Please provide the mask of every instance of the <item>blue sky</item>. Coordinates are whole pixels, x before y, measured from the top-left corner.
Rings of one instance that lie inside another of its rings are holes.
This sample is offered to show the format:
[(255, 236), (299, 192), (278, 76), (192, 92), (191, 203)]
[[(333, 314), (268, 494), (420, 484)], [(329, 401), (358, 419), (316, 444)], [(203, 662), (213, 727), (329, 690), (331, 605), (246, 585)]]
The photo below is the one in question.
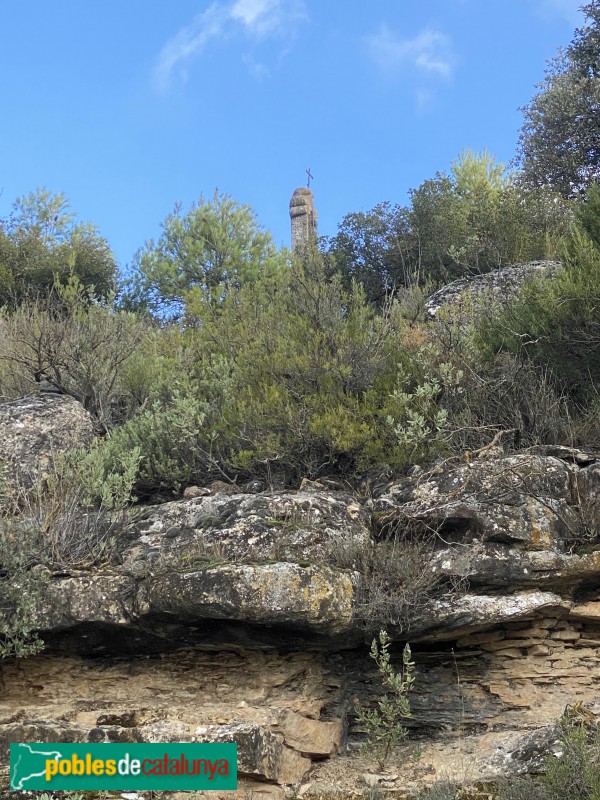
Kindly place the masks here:
[(186, 210), (200, 195), (211, 197), (216, 189), (252, 206), (261, 225), (270, 230), (277, 245), (289, 245), (288, 203), (295, 186), (305, 185), (305, 168), (312, 168), (320, 234), (332, 236), (346, 212), (368, 210), (380, 201), (406, 202), (408, 190), (449, 167), (463, 148), (488, 149), (504, 163), (514, 156), (521, 120), (518, 108), (529, 101), (544, 73), (545, 62), (570, 41), (575, 27), (582, 22), (579, 0), (220, 0), (177, 0), (171, 3), (145, 0), (76, 1), (6, 0), (0, 6), (0, 110), (0, 218), (7, 215), (15, 198), (42, 186), (66, 194), (81, 220), (95, 222), (125, 268), (139, 247), (160, 233), (160, 223), (179, 201)]

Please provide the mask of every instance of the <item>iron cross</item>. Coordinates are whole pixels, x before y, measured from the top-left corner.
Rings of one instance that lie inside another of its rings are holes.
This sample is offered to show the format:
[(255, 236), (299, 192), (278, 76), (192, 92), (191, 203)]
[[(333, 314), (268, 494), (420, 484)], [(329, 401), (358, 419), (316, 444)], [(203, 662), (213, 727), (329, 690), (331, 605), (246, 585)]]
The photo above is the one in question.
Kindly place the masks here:
[(311, 172), (311, 170), (309, 167), (306, 171), (308, 177), (307, 186), (309, 189), (310, 187), (310, 183), (311, 179), (314, 179), (314, 177)]

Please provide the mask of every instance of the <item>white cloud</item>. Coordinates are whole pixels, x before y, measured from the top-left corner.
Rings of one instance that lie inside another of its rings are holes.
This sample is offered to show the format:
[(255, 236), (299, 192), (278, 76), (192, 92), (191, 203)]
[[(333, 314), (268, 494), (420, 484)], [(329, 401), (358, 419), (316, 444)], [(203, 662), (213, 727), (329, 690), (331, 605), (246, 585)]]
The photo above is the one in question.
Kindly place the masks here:
[[(229, 3), (215, 2), (167, 41), (160, 52), (154, 72), (154, 81), (157, 89), (163, 93), (167, 91), (175, 74), (183, 81), (187, 80), (187, 68), (192, 61), (200, 56), (210, 42), (216, 40), (222, 41), (240, 35), (247, 41), (257, 41), (272, 38), (289, 39), (294, 35), (299, 24), (306, 19), (304, 0), (235, 0)], [(250, 58), (244, 58), (252, 73), (263, 77), (269, 72), (265, 65), (258, 65)]]
[(196, 17), (190, 25), (182, 29), (174, 36), (170, 38), (162, 48), (154, 73), (154, 77), (157, 88), (163, 91), (167, 89), (174, 71), (176, 67), (180, 66), (180, 75), (184, 78), (186, 77), (185, 64), (202, 51), (208, 42), (222, 33), (226, 19), (222, 9), (215, 3), (204, 12)]
[(376, 33), (367, 38), (367, 43), (370, 54), (373, 59), (381, 69), (392, 73), (412, 67), (423, 73), (448, 79), (452, 74), (454, 65), (454, 58), (451, 39), (446, 35), (434, 30), (426, 29), (413, 38), (403, 38), (383, 24)]
[(249, 32), (259, 36), (263, 36), (277, 30), (280, 26), (285, 25), (285, 21), (281, 18), (281, 8), (279, 0), (237, 0), (230, 9), (230, 14), (233, 19), (243, 24)]

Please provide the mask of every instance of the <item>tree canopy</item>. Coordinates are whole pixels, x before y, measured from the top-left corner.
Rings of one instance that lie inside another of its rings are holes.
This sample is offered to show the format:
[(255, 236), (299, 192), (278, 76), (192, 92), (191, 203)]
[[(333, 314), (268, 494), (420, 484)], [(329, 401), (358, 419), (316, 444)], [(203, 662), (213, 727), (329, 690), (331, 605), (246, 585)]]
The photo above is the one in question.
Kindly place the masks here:
[(17, 198), (7, 219), (0, 221), (0, 305), (17, 306), (23, 299), (48, 295), (57, 281), (63, 285), (75, 278), (98, 299), (108, 296), (115, 289), (117, 268), (116, 262), (107, 242), (102, 238), (94, 225), (77, 221), (64, 194), (53, 195), (48, 189), (39, 189), (25, 196)]
[(586, 21), (585, 25), (577, 30), (569, 47), (549, 63), (545, 79), (540, 86), (540, 90), (523, 110), (524, 119), (519, 146), (519, 160), (527, 183), (535, 187), (553, 188), (567, 198), (580, 197), (592, 182), (600, 177), (600, 0), (593, 0), (582, 8)]
[(282, 261), (270, 236), (259, 227), (252, 209), (216, 192), (211, 201), (202, 198), (184, 215), (179, 204), (162, 225), (162, 233), (157, 242), (151, 241), (136, 255), (131, 294), (135, 304), (167, 316), (176, 316), (184, 310), (188, 313), (198, 306), (219, 306), (231, 290), (268, 274)]
[(556, 257), (560, 240), (572, 219), (567, 203), (550, 190), (534, 189), (524, 185), (485, 149), (478, 154), (466, 148), (453, 163), (448, 173), (440, 172), (410, 192), (410, 204), (404, 207), (383, 202), (370, 211), (348, 214), (339, 226), (338, 233), (325, 244), (349, 288), (353, 279), (361, 283), (370, 302), (379, 306), (390, 290), (417, 285), (431, 288), (468, 273), (477, 273), (534, 259)]

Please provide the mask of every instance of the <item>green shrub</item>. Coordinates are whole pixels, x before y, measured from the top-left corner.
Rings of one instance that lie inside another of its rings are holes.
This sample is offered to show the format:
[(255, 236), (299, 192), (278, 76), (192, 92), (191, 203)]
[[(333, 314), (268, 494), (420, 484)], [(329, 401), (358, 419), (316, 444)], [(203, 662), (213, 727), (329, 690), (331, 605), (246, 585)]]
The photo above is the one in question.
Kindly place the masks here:
[(591, 720), (585, 715), (578, 713), (578, 708), (568, 709), (559, 724), (562, 733), (561, 740), (562, 753), (559, 757), (549, 756), (545, 764), (545, 773), (541, 779), (542, 785), (546, 788), (548, 800), (562, 800), (567, 797), (571, 800), (600, 800), (600, 728), (596, 720)]
[(85, 476), (84, 485), (90, 499), (110, 505), (118, 498), (126, 497), (128, 488), (133, 484), (135, 491), (145, 494), (160, 490), (179, 492), (183, 486), (206, 478), (215, 467), (215, 459), (211, 451), (211, 433), (204, 430), (206, 403), (196, 398), (175, 390), (169, 402), (153, 401), (125, 424), (115, 430), (86, 457), (81, 460), (79, 469)]
[(97, 439), (90, 449), (74, 452), (57, 463), (55, 474), (48, 479), (48, 487), (52, 496), (56, 496), (56, 490), (63, 481), (70, 488), (76, 499), (76, 505), (85, 508), (99, 508), (105, 511), (120, 511), (138, 499), (131, 493), (137, 477), (141, 456), (141, 448), (135, 445), (129, 450), (124, 450), (115, 454), (111, 465), (112, 469), (107, 468), (107, 454), (105, 446)]
[(307, 251), (302, 259), (291, 262), (288, 272), (231, 284), (218, 302), (188, 303), (188, 325), (155, 329), (123, 369), (123, 382), (140, 408), (125, 424), (111, 433), (99, 450), (106, 475), (123, 473), (119, 461), (134, 448), (139, 448), (140, 461), (135, 483), (137, 493), (148, 494), (158, 490), (177, 492), (187, 483), (208, 481), (218, 477), (259, 476), (276, 483), (297, 484), (301, 478), (333, 474), (349, 475), (384, 462), (399, 471), (416, 460), (425, 460), (444, 452), (448, 445), (446, 405), (460, 396), (461, 371), (442, 359), (401, 303), (389, 304), (379, 312), (368, 305), (363, 289), (355, 283), (348, 293), (328, 262), (316, 252)]
[(549, 789), (531, 777), (513, 777), (499, 780), (496, 785), (496, 790), (497, 800), (551, 800), (554, 796)]
[(417, 796), (417, 800), (456, 800), (456, 798), (458, 787), (453, 783), (446, 781), (438, 781), (430, 787), (421, 790)]
[(440, 360), (440, 352), (431, 343), (417, 351), (414, 363), (410, 363), (411, 373), (405, 368), (398, 371), (397, 386), (390, 395), (390, 413), (386, 418), (387, 423), (391, 426), (398, 443), (413, 460), (428, 459), (443, 452), (449, 425), (448, 410), (445, 406), (446, 401), (461, 394), (463, 390), (461, 384), (464, 377), (463, 371), (454, 367), (452, 363)]
[(397, 305), (389, 305), (377, 313), (367, 303), (364, 290), (356, 283), (348, 293), (320, 255), (308, 253), (303, 261), (293, 264), (288, 285), (281, 285), (267, 302), (255, 285), (233, 296), (206, 322), (200, 336), (230, 364), (230, 385), (217, 426), (222, 452), (231, 452), (231, 468), (251, 471), (276, 470), (291, 483), (303, 476), (315, 477), (329, 473), (348, 474), (384, 461), (399, 471), (416, 459), (437, 455), (444, 448), (445, 404), (449, 395), (459, 391), (460, 373), (441, 363), (436, 352), (404, 343), (414, 332)]
[(397, 672), (393, 669), (389, 652), (390, 639), (386, 631), (382, 629), (379, 634), (379, 643), (373, 638), (370, 654), (377, 665), (385, 692), (377, 702), (377, 708), (366, 709), (357, 705), (357, 721), (368, 738), (362, 749), (364, 753), (375, 758), (380, 769), (384, 768), (391, 754), (392, 748), (407, 736), (408, 730), (400, 723), (412, 716), (408, 696), (413, 686), (414, 680), (413, 676), (414, 664), (411, 659), (411, 649), (407, 643), (403, 650), (401, 671)]
[(488, 353), (508, 352), (516, 354), (524, 361), (540, 366), (548, 366), (574, 401), (582, 403), (595, 394), (599, 387), (597, 377), (600, 373), (600, 306), (597, 299), (600, 292), (600, 248), (580, 229), (575, 229), (565, 247), (563, 255), (564, 269), (549, 277), (534, 279), (525, 286), (519, 298), (496, 316), (481, 320), (479, 336), (482, 347)]
[(77, 398), (92, 415), (101, 429), (109, 430), (125, 416), (132, 400), (123, 383), (123, 375), (128, 361), (143, 342), (149, 327), (132, 313), (115, 311), (111, 306), (92, 302), (92, 295), (73, 278), (66, 286), (58, 284), (47, 297), (27, 301), (14, 310), (7, 307), (0, 311), (0, 394), (7, 399), (14, 399), (33, 392), (39, 380), (47, 380), (60, 392)]
[(31, 530), (24, 532), (10, 526), (4, 519), (0, 519), (0, 658), (16, 657), (23, 658), (40, 652), (44, 645), (34, 629), (36, 606), (41, 599), (48, 581), (48, 573), (43, 570), (35, 570), (35, 551), (34, 534)]

